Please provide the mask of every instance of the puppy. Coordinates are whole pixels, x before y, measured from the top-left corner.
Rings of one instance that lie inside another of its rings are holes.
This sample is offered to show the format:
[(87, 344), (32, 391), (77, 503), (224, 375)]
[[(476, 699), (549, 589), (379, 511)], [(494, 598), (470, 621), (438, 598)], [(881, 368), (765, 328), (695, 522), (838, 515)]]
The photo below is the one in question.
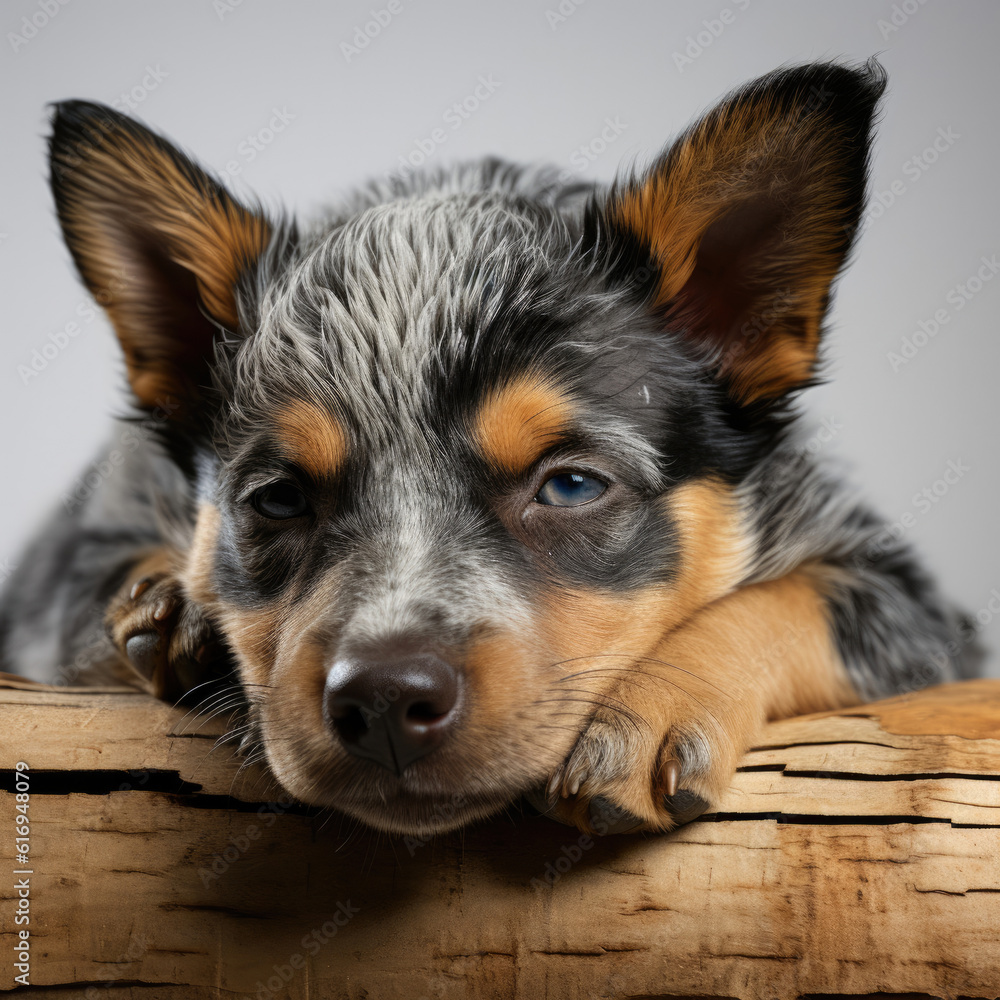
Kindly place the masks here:
[(68, 498), (22, 559), (2, 605), (4, 665), (15, 672), (96, 682), (129, 677), (174, 700), (229, 670), (245, 707), (244, 750), (258, 750), (285, 789), (304, 803), (333, 807), (385, 831), (429, 833), (483, 818), (530, 793), (561, 819), (590, 830), (598, 806), (618, 818), (616, 829), (667, 830), (716, 802), (765, 720), (852, 704), (966, 674), (962, 626), (902, 544), (887, 538), (881, 521), (789, 439), (795, 394), (814, 382), (832, 283), (848, 257), (863, 208), (871, 134), (885, 75), (875, 62), (859, 68), (824, 63), (776, 71), (729, 95), (644, 169), (603, 188), (491, 159), (368, 187), (304, 231), (239, 200), (165, 139), (106, 107), (74, 100), (55, 106), (50, 147), (52, 188), (64, 237), (86, 287), (104, 307), (121, 343), (138, 424), (123, 422), (99, 461), (110, 470), (82, 503)]

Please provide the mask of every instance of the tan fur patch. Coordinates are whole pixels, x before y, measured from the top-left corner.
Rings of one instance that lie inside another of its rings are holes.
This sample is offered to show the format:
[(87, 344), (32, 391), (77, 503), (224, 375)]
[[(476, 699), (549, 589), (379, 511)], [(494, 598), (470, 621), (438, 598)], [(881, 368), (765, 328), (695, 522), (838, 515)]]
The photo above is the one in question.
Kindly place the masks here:
[(194, 533), (183, 572), (182, 579), (186, 592), (194, 602), (208, 608), (216, 602), (216, 596), (212, 580), (214, 568), (217, 542), (221, 520), (220, 511), (213, 505), (204, 501), (198, 509)]
[[(632, 657), (583, 656), (570, 683), (603, 705), (571, 756), (571, 773), (583, 782), (579, 797), (560, 808), (560, 815), (588, 830), (589, 803), (597, 795), (622, 807), (653, 829), (669, 829), (673, 820), (663, 803), (668, 765), (684, 769), (674, 773), (681, 786), (712, 804), (726, 789), (740, 755), (751, 745), (766, 720), (831, 706), (854, 705), (858, 700), (834, 645), (820, 579), (806, 569), (775, 581), (747, 586), (706, 604), (677, 627), (661, 632), (653, 641), (656, 603), (648, 592), (636, 598), (639, 632), (622, 607), (617, 642), (633, 637)], [(648, 650), (641, 656), (638, 648), (648, 644)]]
[[(609, 207), (609, 216), (648, 246), (661, 271), (657, 302), (671, 320), (701, 339), (730, 344), (720, 360), (720, 373), (730, 378), (733, 395), (743, 403), (776, 396), (808, 380), (815, 364), (821, 321), (831, 283), (842, 263), (843, 221), (837, 207), (841, 195), (833, 180), (840, 173), (838, 138), (818, 121), (824, 112), (821, 106), (779, 116), (767, 102), (747, 98), (717, 108), (681, 138), (641, 184), (625, 189)], [(744, 255), (703, 260), (703, 251), (710, 234), (749, 226)], [(776, 218), (759, 247), (753, 244), (753, 228), (769, 210)], [(706, 302), (711, 304), (721, 329), (706, 332), (698, 329)], [(729, 314), (720, 303), (730, 294), (734, 301)], [(753, 205), (762, 206), (755, 218)]]
[[(807, 568), (777, 580), (751, 585), (705, 607), (687, 625), (668, 635), (658, 649), (658, 656), (684, 665), (710, 684), (738, 711), (738, 702), (752, 691), (768, 718), (781, 718), (826, 707), (856, 704), (858, 700), (836, 648), (819, 579)], [(720, 719), (723, 730), (727, 720)]]
[(277, 418), (279, 433), (289, 452), (291, 458), (318, 480), (331, 479), (337, 475), (346, 457), (348, 448), (345, 432), (335, 417), (326, 410), (305, 401), (296, 401), (282, 411)]
[[(266, 220), (245, 210), (224, 192), (206, 190), (181, 169), (180, 163), (159, 145), (125, 132), (111, 132), (85, 152), (86, 170), (94, 180), (76, 203), (69, 221), (87, 224), (94, 209), (104, 200), (135, 214), (134, 223), (145, 226), (164, 240), (163, 248), (175, 262), (189, 269), (195, 276), (205, 306), (220, 321), (234, 328), (238, 321), (232, 289), (243, 269), (266, 248), (271, 232)], [(115, 256), (123, 254), (105, 226), (88, 227), (78, 235), (95, 240), (95, 253), (85, 255), (84, 265), (113, 305), (120, 304), (119, 286), (128, 281), (126, 269), (114, 270)]]
[(283, 601), (262, 610), (232, 607), (221, 601), (215, 591), (213, 580), (218, 537), (221, 521), (220, 510), (208, 503), (203, 503), (199, 508), (196, 526), (183, 575), (182, 582), (189, 597), (204, 608), (222, 627), (222, 631), (239, 660), (244, 680), (250, 683), (267, 683), (270, 668), (276, 654), (282, 633), (288, 626), (288, 610)]
[(195, 344), (190, 329), (163, 331), (163, 298), (178, 293), (167, 285), (174, 281), (149, 263), (153, 255), (163, 256), (171, 267), (187, 270), (192, 282), (191, 316), (205, 326), (196, 312), (194, 290), (214, 319), (234, 330), (238, 324), (234, 287), (240, 276), (265, 250), (272, 234), (267, 220), (241, 206), (209, 177), (187, 167), (169, 147), (150, 132), (126, 130), (110, 119), (92, 122), (85, 138), (56, 158), (52, 167), (59, 181), (60, 218), (82, 274), (97, 302), (105, 308), (123, 345), (132, 389), (143, 405), (154, 406), (177, 390), (177, 373), (211, 348), (211, 326), (194, 334)]
[(739, 504), (731, 488), (712, 477), (683, 484), (671, 492), (665, 501), (667, 509), (677, 528), (680, 542), (680, 574), (672, 586), (675, 596), (676, 611), (672, 617), (678, 623), (698, 609), (731, 591), (745, 576), (751, 553), (751, 542), (743, 525)]
[(708, 478), (681, 485), (663, 500), (665, 512), (676, 524), (680, 549), (678, 574), (673, 582), (623, 594), (587, 589), (558, 588), (548, 598), (542, 626), (551, 649), (577, 662), (566, 664), (567, 673), (590, 668), (596, 676), (603, 663), (610, 675), (649, 653), (662, 638), (705, 606), (731, 592), (745, 575), (750, 543), (742, 527), (738, 504), (732, 490), (715, 479)]
[(559, 436), (568, 426), (573, 413), (573, 407), (568, 397), (549, 381), (536, 374), (529, 374), (513, 381), (488, 396), (481, 406), (475, 420), (474, 431), (476, 443), (487, 460), (496, 467), (515, 474), (525, 471), (548, 449), (557, 441)]

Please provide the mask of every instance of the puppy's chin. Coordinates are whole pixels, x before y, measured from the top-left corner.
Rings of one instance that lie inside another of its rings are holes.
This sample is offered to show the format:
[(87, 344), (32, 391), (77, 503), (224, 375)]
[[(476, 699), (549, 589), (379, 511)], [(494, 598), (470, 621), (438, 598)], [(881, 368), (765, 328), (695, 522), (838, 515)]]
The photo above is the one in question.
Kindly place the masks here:
[(402, 798), (386, 803), (379, 801), (337, 801), (335, 808), (379, 831), (422, 840), (466, 826), (473, 822), (489, 817), (517, 799), (515, 794), (505, 797), (500, 795), (472, 797), (457, 793), (437, 800), (424, 798), (408, 801)]
[(326, 767), (303, 767), (301, 757), (268, 761), (271, 773), (286, 792), (304, 805), (335, 810), (382, 832), (422, 838), (449, 831), (495, 814), (514, 803), (542, 780), (539, 776), (491, 774), (487, 777), (480, 768), (468, 782), (454, 775), (449, 778), (426, 762), (397, 777), (365, 761), (339, 758), (329, 762)]
[(515, 802), (521, 796), (519, 791), (471, 792), (460, 791), (438, 794), (417, 794), (400, 788), (385, 796), (375, 789), (355, 790), (351, 795), (330, 787), (302, 795), (287, 789), (306, 804), (333, 808), (379, 831), (423, 839), (459, 828), (492, 815)]

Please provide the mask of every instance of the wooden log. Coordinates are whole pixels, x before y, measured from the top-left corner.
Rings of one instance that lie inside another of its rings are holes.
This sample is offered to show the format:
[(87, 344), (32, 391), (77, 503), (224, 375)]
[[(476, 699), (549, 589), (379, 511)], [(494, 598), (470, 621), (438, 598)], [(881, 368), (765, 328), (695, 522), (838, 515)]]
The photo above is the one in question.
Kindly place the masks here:
[[(332, 814), (314, 815), (289, 803), (260, 772), (241, 772), (225, 748), (211, 752), (219, 729), (196, 727), (183, 712), (124, 690), (47, 689), (10, 678), (0, 681), (3, 853), (0, 990), (15, 987), (17, 880), (27, 879), (31, 996), (196, 1000), (209, 997), (418, 998), (777, 997), (894, 994), (946, 997), (996, 997), (1000, 991), (1000, 680), (945, 686), (855, 709), (773, 723), (747, 756), (719, 810), (671, 835), (590, 838), (541, 817), (512, 815), (431, 840), (378, 837)], [(28, 763), (30, 860), (15, 860), (16, 762)]]

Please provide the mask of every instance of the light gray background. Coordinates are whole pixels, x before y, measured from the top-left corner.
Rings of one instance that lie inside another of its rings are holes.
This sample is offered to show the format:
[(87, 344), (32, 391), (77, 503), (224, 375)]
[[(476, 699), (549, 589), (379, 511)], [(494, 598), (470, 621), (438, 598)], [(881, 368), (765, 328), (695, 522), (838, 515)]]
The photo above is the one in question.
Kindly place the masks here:
[[(333, 3), (250, 0), (176, 0), (159, 4), (105, 0), (7, 0), (0, 11), (0, 85), (4, 147), (0, 224), (0, 280), (6, 320), (0, 347), (0, 443), (3, 474), (0, 573), (8, 571), (34, 524), (90, 459), (110, 413), (121, 410), (122, 363), (104, 317), (86, 320), (87, 300), (59, 238), (45, 179), (45, 102), (70, 97), (134, 102), (139, 116), (168, 134), (214, 169), (233, 173), (235, 187), (304, 213), (368, 176), (391, 170), (437, 127), (447, 135), (429, 157), (433, 163), (490, 153), (531, 161), (548, 160), (588, 177), (609, 179), (620, 163), (646, 159), (695, 114), (733, 86), (782, 64), (820, 58), (880, 56), (891, 77), (874, 170), (874, 189), (897, 195), (870, 223), (834, 302), (828, 373), (835, 381), (806, 395), (811, 447), (848, 466), (891, 523), (912, 514), (906, 531), (953, 597), (981, 618), (983, 638), (994, 652), (1000, 638), (1000, 567), (997, 519), (997, 325), (1000, 279), (986, 283), (958, 309), (955, 291), (1000, 249), (997, 118), (1000, 6), (988, 0), (958, 3), (929, 0), (660, 3), (554, 0), (483, 3), (392, 0), (401, 9), (357, 55), (342, 48), (387, 0)], [(17, 371), (74, 319), (81, 329), (27, 384)], [(499, 85), (457, 130), (443, 119), (451, 106), (472, 94), (481, 76)], [(946, 321), (897, 371), (889, 358), (940, 310)], [(951, 464), (964, 470), (933, 504), (918, 498)], [(268, 127), (277, 109), (288, 123), (258, 152), (246, 140)], [(607, 118), (618, 122), (618, 135), (599, 153)], [(591, 146), (592, 163), (578, 153)]]

